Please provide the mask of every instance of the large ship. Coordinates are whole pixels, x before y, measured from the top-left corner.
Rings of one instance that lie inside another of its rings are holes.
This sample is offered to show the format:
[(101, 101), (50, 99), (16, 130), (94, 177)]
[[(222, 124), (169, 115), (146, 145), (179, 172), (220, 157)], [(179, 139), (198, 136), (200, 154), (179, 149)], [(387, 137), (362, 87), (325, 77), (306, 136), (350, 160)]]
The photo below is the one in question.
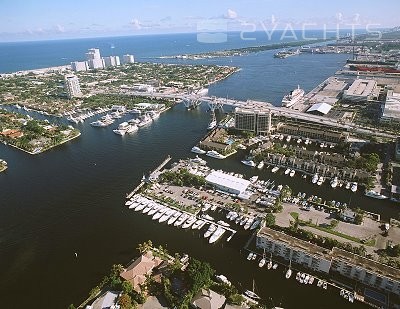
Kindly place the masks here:
[(303, 98), (304, 94), (304, 90), (302, 88), (301, 90), (299, 86), (294, 90), (292, 91), (287, 95), (286, 94), (282, 100), (282, 106), (288, 108), (292, 106), (298, 102)]

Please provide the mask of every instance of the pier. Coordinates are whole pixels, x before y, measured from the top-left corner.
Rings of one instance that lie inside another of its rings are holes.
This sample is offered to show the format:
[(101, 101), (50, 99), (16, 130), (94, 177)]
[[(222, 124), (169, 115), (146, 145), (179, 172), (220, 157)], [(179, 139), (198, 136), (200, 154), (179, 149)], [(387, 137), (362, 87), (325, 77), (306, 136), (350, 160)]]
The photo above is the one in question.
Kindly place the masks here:
[[(159, 173), (164, 166), (171, 160), (171, 156), (169, 154), (166, 159), (154, 170), (150, 173), (149, 179), (150, 181), (158, 177)], [(143, 187), (146, 182), (146, 178), (144, 177), (143, 177), (139, 185), (134, 188), (131, 192), (126, 195), (126, 198), (129, 199), (134, 195)]]

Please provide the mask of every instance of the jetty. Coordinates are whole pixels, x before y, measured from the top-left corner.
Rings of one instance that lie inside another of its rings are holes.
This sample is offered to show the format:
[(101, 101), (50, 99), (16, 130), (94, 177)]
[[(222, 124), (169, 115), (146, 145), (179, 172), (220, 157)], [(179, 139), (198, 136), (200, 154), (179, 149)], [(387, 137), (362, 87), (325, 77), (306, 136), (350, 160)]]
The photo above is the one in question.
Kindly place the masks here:
[(147, 181), (151, 181), (157, 178), (160, 173), (160, 172), (165, 165), (171, 160), (171, 156), (169, 154), (167, 157), (156, 169), (151, 172), (149, 178), (147, 179), (143, 176), (142, 180), (141, 181), (138, 186), (135, 187), (131, 192), (126, 195), (126, 198), (129, 199), (139, 191), (144, 185)]

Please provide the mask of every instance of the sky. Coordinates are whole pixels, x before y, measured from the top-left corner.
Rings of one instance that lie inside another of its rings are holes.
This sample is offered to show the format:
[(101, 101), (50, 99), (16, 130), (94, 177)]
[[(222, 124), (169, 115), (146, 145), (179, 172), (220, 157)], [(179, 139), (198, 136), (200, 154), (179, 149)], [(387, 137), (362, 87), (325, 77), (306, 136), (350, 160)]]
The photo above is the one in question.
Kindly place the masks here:
[(0, 42), (10, 41), (39, 40), (90, 37), (196, 32), (214, 28), (216, 24), (229, 31), (248, 30), (296, 29), (353, 28), (386, 28), (400, 25), (400, 0), (334, 0), (330, 1), (316, 0), (203, 0), (196, 1), (184, 0), (66, 0), (0, 0)]

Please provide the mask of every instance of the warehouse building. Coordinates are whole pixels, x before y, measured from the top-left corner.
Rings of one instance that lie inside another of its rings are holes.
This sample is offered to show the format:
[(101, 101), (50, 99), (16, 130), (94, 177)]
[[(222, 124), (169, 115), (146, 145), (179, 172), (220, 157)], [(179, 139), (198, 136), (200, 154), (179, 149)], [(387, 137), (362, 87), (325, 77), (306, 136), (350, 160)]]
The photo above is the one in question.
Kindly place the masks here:
[(233, 194), (239, 195), (245, 193), (250, 184), (250, 181), (240, 178), (218, 171), (212, 171), (206, 178), (207, 183), (222, 191)]

